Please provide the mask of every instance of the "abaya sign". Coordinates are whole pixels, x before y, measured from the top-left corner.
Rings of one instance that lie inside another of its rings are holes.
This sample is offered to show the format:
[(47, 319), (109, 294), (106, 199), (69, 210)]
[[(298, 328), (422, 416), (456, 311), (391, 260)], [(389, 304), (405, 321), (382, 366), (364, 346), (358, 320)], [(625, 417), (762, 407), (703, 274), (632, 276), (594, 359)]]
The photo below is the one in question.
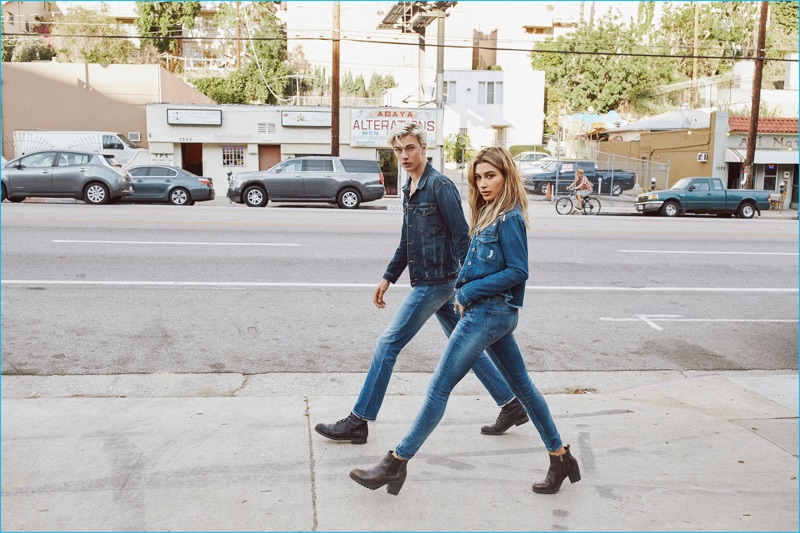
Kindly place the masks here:
[(436, 146), (436, 109), (388, 108), (352, 108), (351, 113), (351, 146), (368, 147), (387, 147), (388, 134), (397, 126), (406, 122), (414, 122), (420, 125), (427, 134), (427, 145)]

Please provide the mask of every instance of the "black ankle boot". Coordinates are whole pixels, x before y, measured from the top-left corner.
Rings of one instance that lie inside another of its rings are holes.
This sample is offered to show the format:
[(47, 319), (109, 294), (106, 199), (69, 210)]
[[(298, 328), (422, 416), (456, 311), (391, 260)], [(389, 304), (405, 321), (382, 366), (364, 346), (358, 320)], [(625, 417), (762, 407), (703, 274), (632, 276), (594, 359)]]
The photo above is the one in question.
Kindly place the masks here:
[(315, 426), (315, 431), (320, 434), (330, 439), (340, 441), (349, 440), (353, 444), (363, 444), (367, 442), (368, 430), (368, 423), (351, 413), (349, 416), (332, 424), (326, 424), (320, 423)]
[(367, 470), (355, 468), (351, 471), (350, 477), (359, 484), (372, 490), (378, 489), (387, 484), (387, 492), (393, 495), (397, 495), (401, 489), (407, 474), (407, 465), (408, 461), (395, 458), (392, 451), (389, 451), (379, 464), (372, 468)]
[(576, 460), (571, 454), (569, 445), (565, 446), (566, 453), (559, 456), (550, 454), (550, 466), (545, 479), (543, 482), (533, 484), (532, 489), (534, 492), (544, 494), (553, 494), (557, 492), (564, 480), (568, 477), (571, 483), (578, 482), (581, 478), (579, 466)]
[(524, 408), (518, 399), (514, 398), (511, 402), (502, 407), (497, 419), (493, 425), (489, 425), (481, 427), (481, 433), (488, 435), (501, 435), (511, 427), (515, 425), (518, 426), (528, 422), (529, 418)]

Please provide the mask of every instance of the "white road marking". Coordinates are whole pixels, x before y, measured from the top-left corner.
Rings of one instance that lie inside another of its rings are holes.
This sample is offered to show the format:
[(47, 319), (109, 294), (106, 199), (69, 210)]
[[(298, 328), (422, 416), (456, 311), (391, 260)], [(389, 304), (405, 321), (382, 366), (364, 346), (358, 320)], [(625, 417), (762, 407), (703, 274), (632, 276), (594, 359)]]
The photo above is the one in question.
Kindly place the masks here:
[(797, 323), (798, 319), (746, 319), (712, 318), (705, 319), (695, 318), (684, 318), (684, 315), (652, 315), (638, 314), (633, 318), (598, 317), (601, 321), (620, 322), (636, 322), (640, 321), (659, 331), (664, 329), (655, 322), (705, 322), (728, 323)]
[(78, 243), (101, 244), (128, 244), (151, 245), (189, 245), (212, 246), (300, 246), (300, 244), (280, 243), (247, 243), (225, 242), (176, 242), (154, 241), (117, 241), (95, 240), (52, 240), (53, 243)]
[[(228, 282), (218, 281), (137, 281), (133, 280), (123, 281), (88, 280), (2, 280), (0, 283), (7, 285), (78, 285), (163, 286), (244, 287), (312, 287), (335, 288), (339, 287), (374, 288), (375, 283), (289, 282), (255, 282), (233, 281)], [(579, 291), (644, 292), (737, 292), (798, 293), (798, 288), (751, 288), (729, 287), (598, 287), (576, 286), (526, 286), (526, 290), (535, 291)], [(409, 288), (410, 284), (394, 284), (398, 288)]]
[(798, 252), (791, 253), (777, 252), (754, 252), (732, 251), (683, 251), (677, 250), (673, 251), (665, 250), (617, 250), (621, 253), (652, 253), (675, 254), (713, 254), (736, 255), (774, 255), (797, 256)]

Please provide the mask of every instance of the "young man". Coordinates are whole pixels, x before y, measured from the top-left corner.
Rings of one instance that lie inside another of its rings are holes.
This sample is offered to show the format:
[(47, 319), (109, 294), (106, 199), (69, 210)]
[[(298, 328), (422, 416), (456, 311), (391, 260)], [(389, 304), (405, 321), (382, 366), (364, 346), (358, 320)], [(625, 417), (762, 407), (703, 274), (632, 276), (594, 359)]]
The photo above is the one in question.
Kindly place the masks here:
[[(387, 329), (377, 341), (372, 363), (355, 406), (349, 416), (332, 424), (316, 424), (315, 431), (330, 439), (362, 444), (367, 442), (369, 421), (375, 421), (387, 389), (398, 354), (434, 313), (448, 338), (458, 323), (459, 316), (454, 309), (455, 281), (469, 246), (468, 228), (458, 190), (450, 179), (433, 169), (426, 157), (426, 132), (415, 123), (405, 123), (391, 132), (388, 140), (398, 160), (410, 176), (403, 188), (404, 217), (400, 243), (373, 295), (373, 304), (380, 309), (385, 308), (384, 296), (391, 283), (395, 283), (407, 266), (412, 287)], [(472, 369), (501, 409), (495, 424), (481, 427), (482, 434), (500, 435), (512, 426), (528, 422), (528, 416), (486, 353), (482, 353)]]

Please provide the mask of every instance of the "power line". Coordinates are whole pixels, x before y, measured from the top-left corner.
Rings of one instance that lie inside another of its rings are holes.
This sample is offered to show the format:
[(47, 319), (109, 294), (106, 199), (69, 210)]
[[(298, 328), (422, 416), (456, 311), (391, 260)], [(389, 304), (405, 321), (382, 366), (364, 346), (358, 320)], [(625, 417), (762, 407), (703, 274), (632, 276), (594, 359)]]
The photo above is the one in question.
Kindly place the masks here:
[[(441, 47), (448, 49), (472, 49), (515, 52), (569, 55), (583, 55), (609, 57), (632, 57), (655, 58), (688, 59), (712, 59), (731, 60), (731, 55), (707, 55), (656, 53), (615, 52), (605, 51), (593, 51), (517, 48), (480, 45), (482, 46), (445, 44)], [(206, 37), (142, 35), (135, 36), (123, 35), (48, 34), (50, 35), (34, 34), (46, 37), (128, 39), (135, 38), (146, 40), (170, 39), (174, 40), (204, 42), (227, 41), (266, 41), (285, 40), (284, 36), (268, 37), (222, 37), (212, 38)], [(363, 43), (406, 46), (418, 46), (418, 43), (386, 41), (371, 39), (356, 39), (343, 37), (339, 40), (354, 43)], [(780, 57), (757, 56), (745, 59), (787, 62), (799, 62), (799, 60)], [(322, 37), (294, 37), (293, 41), (322, 41), (329, 42), (332, 38)], [(5, 36), (32, 36), (27, 33), (6, 33)], [(793, 50), (774, 50), (774, 52), (785, 54), (796, 52)], [(437, 48), (441, 45), (434, 43), (426, 43), (426, 47)]]

